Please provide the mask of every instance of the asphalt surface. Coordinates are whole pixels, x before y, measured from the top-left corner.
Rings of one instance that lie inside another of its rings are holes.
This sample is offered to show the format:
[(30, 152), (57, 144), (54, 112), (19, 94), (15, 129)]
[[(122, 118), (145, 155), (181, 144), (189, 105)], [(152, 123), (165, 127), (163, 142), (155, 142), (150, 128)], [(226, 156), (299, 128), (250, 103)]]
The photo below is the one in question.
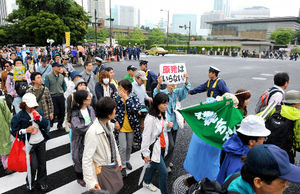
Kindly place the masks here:
[[(231, 92), (234, 92), (239, 89), (245, 89), (250, 90), (251, 96), (248, 108), (248, 114), (254, 114), (255, 105), (260, 95), (267, 89), (273, 86), (273, 76), (278, 72), (288, 72), (290, 77), (290, 83), (287, 90), (300, 90), (300, 61), (268, 59), (237, 58), (231, 57), (206, 56), (196, 55), (167, 55), (163, 57), (161, 56), (147, 56), (145, 55), (140, 58), (148, 61), (148, 68), (157, 74), (159, 71), (159, 65), (165, 63), (185, 63), (191, 84), (193, 88), (204, 82), (208, 79), (208, 69), (210, 65), (215, 66), (221, 70), (219, 76), (224, 79)], [(186, 172), (183, 168), (183, 165), (188, 148), (192, 132), (189, 126), (188, 126), (178, 132), (173, 162), (174, 166), (172, 172), (169, 176), (169, 191), (171, 191), (173, 182), (180, 176), (186, 174)], [(138, 61), (122, 61), (107, 63), (106, 65), (114, 68), (116, 80), (121, 80), (127, 73), (126, 69), (128, 65), (134, 65), (139, 69)], [(206, 93), (192, 95), (194, 96), (189, 95), (182, 103), (182, 107), (198, 104), (206, 99)], [(300, 193), (299, 187), (291, 187), (288, 193)], [(126, 180), (125, 188), (133, 184), (135, 180)], [(296, 160), (299, 164), (300, 157), (298, 152)], [(158, 185), (158, 180), (154, 181), (155, 185)]]

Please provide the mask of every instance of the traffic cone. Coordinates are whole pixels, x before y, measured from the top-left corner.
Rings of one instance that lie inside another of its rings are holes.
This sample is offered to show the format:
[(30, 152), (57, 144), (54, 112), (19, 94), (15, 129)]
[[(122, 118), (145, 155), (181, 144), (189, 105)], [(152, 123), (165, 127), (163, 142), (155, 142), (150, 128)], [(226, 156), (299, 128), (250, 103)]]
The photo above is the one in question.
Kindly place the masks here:
[(111, 62), (111, 58), (110, 55), (108, 61)]

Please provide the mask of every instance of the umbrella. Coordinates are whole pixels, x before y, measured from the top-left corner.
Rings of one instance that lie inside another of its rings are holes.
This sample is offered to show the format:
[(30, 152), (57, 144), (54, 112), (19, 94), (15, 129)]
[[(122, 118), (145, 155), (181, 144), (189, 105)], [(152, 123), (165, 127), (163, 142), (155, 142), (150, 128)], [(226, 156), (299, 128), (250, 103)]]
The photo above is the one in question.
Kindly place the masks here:
[(25, 148), (26, 156), (27, 170), (27, 174), (28, 182), (29, 190), (33, 189), (32, 188), (31, 171), (30, 161), (30, 157), (29, 153), (32, 147), (29, 143), (27, 138), (27, 134), (25, 134)]
[(140, 176), (139, 180), (138, 185), (140, 185), (143, 179), (147, 168), (148, 168), (150, 161), (147, 163), (145, 163)]

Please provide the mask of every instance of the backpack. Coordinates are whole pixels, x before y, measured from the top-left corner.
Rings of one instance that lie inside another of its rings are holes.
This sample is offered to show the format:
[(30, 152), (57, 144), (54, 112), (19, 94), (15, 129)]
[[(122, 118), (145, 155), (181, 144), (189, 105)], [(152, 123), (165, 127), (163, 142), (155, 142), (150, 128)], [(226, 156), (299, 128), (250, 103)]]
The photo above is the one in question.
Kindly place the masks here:
[(265, 124), (267, 129), (269, 129), (271, 132), (266, 142), (268, 144), (273, 144), (281, 148), (289, 153), (295, 146), (295, 142), (294, 127), (295, 121), (290, 120), (280, 115), (281, 109), (281, 105), (278, 105), (274, 108), (276, 109), (275, 113), (266, 120)]
[(15, 81), (15, 87), (16, 93), (20, 96), (18, 97), (22, 97), (26, 92), (29, 87), (27, 81)]
[(273, 88), (270, 88), (263, 93), (260, 97), (256, 105), (255, 112), (256, 114), (262, 112), (268, 105), (270, 99), (272, 95), (273, 95), (278, 92), (282, 93), (283, 95), (283, 92), (277, 88), (275, 87), (271, 87)]
[(192, 185), (187, 192), (187, 194), (237, 194), (237, 192), (228, 192), (227, 190), (231, 182), (237, 178), (241, 176), (240, 173), (235, 173), (237, 174), (234, 174), (227, 179), (222, 186), (215, 180), (216, 181), (211, 181), (207, 178), (204, 178), (200, 181), (199, 182)]

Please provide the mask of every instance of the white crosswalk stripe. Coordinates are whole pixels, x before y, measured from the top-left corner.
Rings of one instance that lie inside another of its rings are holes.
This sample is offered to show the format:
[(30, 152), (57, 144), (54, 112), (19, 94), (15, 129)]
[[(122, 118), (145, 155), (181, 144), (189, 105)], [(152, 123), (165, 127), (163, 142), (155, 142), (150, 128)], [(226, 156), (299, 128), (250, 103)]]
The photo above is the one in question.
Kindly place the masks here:
[[(65, 150), (65, 151), (62, 155), (56, 156), (54, 158), (47, 160), (47, 170), (48, 178), (50, 175), (57, 176), (54, 174), (66, 170), (70, 173), (75, 173), (69, 171), (73, 171), (73, 168), (68, 168), (73, 165), (73, 163), (69, 150)], [(158, 188), (157, 192), (152, 192), (148, 190), (143, 188), (137, 187), (138, 181), (140, 174), (130, 177), (130, 175), (143, 167), (144, 162), (141, 158), (141, 151), (137, 151), (133, 153), (132, 152), (130, 162), (133, 168), (131, 171), (127, 169), (127, 173), (128, 177), (124, 179), (124, 183), (126, 186), (126, 180), (130, 180), (132, 184), (132, 178), (136, 179), (136, 183), (134, 185), (129, 185), (137, 189), (132, 193), (139, 194), (146, 194), (148, 193), (157, 194), (161, 192)], [(14, 191), (24, 185), (25, 185), (25, 180), (27, 173), (26, 172), (22, 173), (14, 173), (10, 175), (4, 176), (0, 178), (0, 193), (15, 193)], [(76, 180), (73, 179), (68, 182), (58, 186), (55, 188), (51, 187), (52, 183), (48, 182), (51, 189), (48, 193), (51, 194), (57, 194), (66, 193), (79, 194), (87, 190), (83, 187), (78, 184)], [(63, 132), (60, 132), (64, 134), (54, 138), (47, 141), (46, 146), (47, 153), (51, 151), (55, 153), (60, 151), (56, 149), (61, 149), (60, 145), (61, 146), (68, 145), (70, 142), (69, 135)], [(54, 132), (58, 132), (54, 126), (50, 131), (50, 134)]]

